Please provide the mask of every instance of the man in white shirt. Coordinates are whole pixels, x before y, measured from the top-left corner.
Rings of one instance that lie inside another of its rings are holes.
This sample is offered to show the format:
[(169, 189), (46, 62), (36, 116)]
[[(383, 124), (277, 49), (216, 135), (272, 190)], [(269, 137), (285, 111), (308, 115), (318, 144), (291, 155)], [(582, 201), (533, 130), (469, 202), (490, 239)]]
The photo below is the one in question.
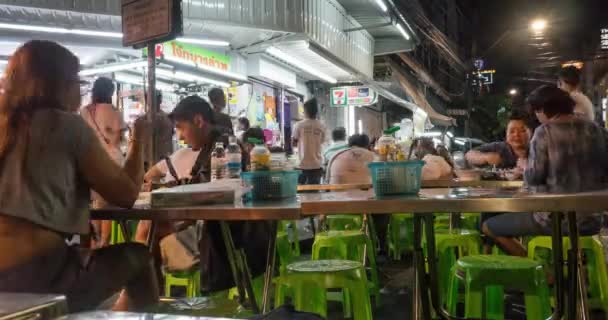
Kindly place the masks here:
[(372, 179), (367, 165), (374, 160), (374, 153), (368, 150), (370, 140), (368, 136), (364, 134), (357, 134), (349, 137), (348, 148), (338, 151), (330, 160), (327, 168), (326, 179), (331, 184), (371, 184)]
[(562, 68), (559, 73), (558, 78), (557, 86), (561, 89), (569, 93), (571, 97), (576, 103), (574, 113), (578, 116), (586, 119), (592, 121), (595, 119), (595, 114), (592, 102), (590, 100), (586, 95), (584, 95), (580, 89), (580, 85), (581, 79), (580, 72), (575, 66), (567, 66), (569, 67)]
[(328, 163), (333, 157), (337, 153), (343, 150), (348, 149), (348, 144), (346, 141), (346, 131), (344, 127), (338, 127), (332, 131), (332, 139), (333, 143), (328, 147), (327, 147), (323, 153), (323, 167), (327, 170)]
[(318, 111), (317, 101), (314, 98), (304, 103), (305, 119), (299, 122), (294, 126), (292, 139), (293, 141), (293, 146), (298, 148), (298, 153), (300, 161), (299, 169), (303, 170), (299, 180), (299, 184), (320, 184), (321, 178), (323, 174), (322, 165), (322, 146), (326, 140), (326, 127), (321, 121), (317, 119)]

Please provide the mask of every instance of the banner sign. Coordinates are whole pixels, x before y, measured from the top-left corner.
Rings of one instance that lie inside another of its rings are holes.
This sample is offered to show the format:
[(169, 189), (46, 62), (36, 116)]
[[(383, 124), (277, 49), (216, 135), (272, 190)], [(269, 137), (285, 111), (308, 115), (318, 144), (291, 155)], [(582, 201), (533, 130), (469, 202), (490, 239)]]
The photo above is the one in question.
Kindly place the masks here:
[(378, 100), (378, 96), (376, 92), (372, 89), (368, 87), (360, 86), (351, 86), (347, 87), (339, 87), (331, 88), (330, 92), (331, 96), (331, 106), (335, 107), (358, 106), (367, 106), (375, 104)]
[[(230, 67), (231, 58), (218, 52), (198, 47), (193, 45), (181, 43), (177, 41), (171, 41), (156, 45), (155, 50), (156, 57), (160, 59), (169, 58), (168, 60), (182, 60), (187, 63), (192, 63), (217, 69), (223, 71), (228, 71)], [(147, 56), (147, 50), (144, 48), (144, 56)]]
[(182, 24), (181, 1), (177, 0), (122, 0), (121, 14), (122, 20), (123, 46), (142, 47), (151, 42), (161, 42), (174, 39), (178, 35), (182, 34)]

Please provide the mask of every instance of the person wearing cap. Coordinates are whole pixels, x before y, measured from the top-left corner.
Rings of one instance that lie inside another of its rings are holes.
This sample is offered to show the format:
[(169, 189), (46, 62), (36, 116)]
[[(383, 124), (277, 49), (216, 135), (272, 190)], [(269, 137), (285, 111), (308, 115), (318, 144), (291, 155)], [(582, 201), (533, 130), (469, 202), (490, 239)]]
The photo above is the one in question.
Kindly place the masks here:
[[(180, 140), (184, 140), (189, 147), (179, 149), (167, 158), (158, 162), (148, 170), (144, 177), (144, 182), (149, 187), (153, 183), (176, 184), (180, 181), (189, 180), (199, 173), (203, 176), (202, 181), (210, 181), (210, 156), (216, 141), (220, 140), (220, 135), (214, 126), (214, 114), (209, 103), (200, 97), (193, 95), (181, 100), (168, 116), (175, 124), (175, 129)], [(136, 241), (146, 243), (150, 225), (150, 221), (140, 221), (136, 233)], [(194, 166), (200, 155), (200, 167), (193, 173)], [(174, 170), (175, 177), (170, 170), (171, 165)]]
[(226, 107), (226, 100), (224, 92), (221, 88), (216, 87), (211, 89), (208, 93), (208, 97), (211, 104), (212, 104), (214, 113), (215, 113), (216, 125), (222, 134), (231, 136), (235, 134), (234, 133), (232, 121), (229, 115), (222, 112)]

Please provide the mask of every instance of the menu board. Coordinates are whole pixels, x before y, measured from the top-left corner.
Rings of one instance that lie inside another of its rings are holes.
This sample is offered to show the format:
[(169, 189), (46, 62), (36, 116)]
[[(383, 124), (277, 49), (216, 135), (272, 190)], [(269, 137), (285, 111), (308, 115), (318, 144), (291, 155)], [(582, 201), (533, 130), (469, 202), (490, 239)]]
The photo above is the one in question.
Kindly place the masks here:
[(181, 1), (175, 0), (122, 0), (122, 9), (121, 13), (122, 17), (123, 46), (131, 46), (140, 47), (150, 42), (160, 42), (172, 39), (178, 34), (182, 33)]

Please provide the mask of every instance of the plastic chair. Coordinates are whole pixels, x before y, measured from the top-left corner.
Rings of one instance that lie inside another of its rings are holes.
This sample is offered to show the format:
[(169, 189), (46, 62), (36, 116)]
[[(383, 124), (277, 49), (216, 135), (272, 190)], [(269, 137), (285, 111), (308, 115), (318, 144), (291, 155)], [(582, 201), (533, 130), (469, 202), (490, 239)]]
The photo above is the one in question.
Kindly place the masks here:
[(354, 320), (363, 320), (372, 319), (371, 306), (364, 267), (360, 262), (345, 260), (317, 260), (297, 262), (288, 266), (288, 274), (280, 277), (277, 281), (277, 288), (275, 294), (275, 306), (284, 304), (287, 296), (285, 289), (289, 288), (293, 293), (292, 299), (296, 310), (315, 313), (327, 318), (327, 289), (341, 289), (352, 303)]
[(362, 230), (363, 220), (362, 215), (348, 215), (327, 215), (325, 218), (325, 222), (328, 230), (336, 231), (353, 230)]
[(401, 260), (401, 257), (405, 252), (413, 250), (413, 214), (392, 214), (390, 218), (387, 230), (387, 240), (388, 254), (393, 260), (397, 261)]
[[(579, 246), (585, 258), (587, 271), (586, 272), (588, 286), (589, 304), (593, 309), (602, 309), (608, 313), (608, 268), (606, 264), (603, 244), (597, 236), (581, 236), (579, 239)], [(539, 236), (531, 239), (528, 243), (528, 257), (540, 261), (546, 266), (552, 263), (551, 259), (552, 241), (551, 237), (545, 236)], [(566, 259), (567, 253), (571, 248), (570, 238), (564, 236), (563, 241), (563, 254)], [(543, 255), (543, 248), (546, 254)]]
[(330, 231), (317, 234), (312, 249), (312, 260), (333, 259), (340, 259), (357, 261), (365, 264), (364, 257), (369, 263), (370, 280), (369, 285), (370, 293), (374, 296), (376, 305), (380, 305), (380, 286), (376, 261), (376, 255), (371, 239), (364, 233), (360, 231)]
[(446, 229), (441, 229), (435, 231), (435, 240), (437, 261), (439, 276), (439, 287), (442, 300), (446, 296), (450, 281), (451, 270), (456, 263), (458, 258), (470, 255), (476, 255), (480, 254), (480, 250), (482, 243), (479, 232), (473, 230), (457, 229), (451, 231)]
[(504, 319), (504, 290), (518, 290), (524, 292), (526, 311), (526, 320), (543, 320), (548, 318), (551, 313), (549, 288), (546, 282), (546, 276), (540, 263), (531, 259), (511, 256), (477, 255), (460, 258), (452, 270), (449, 292), (447, 299), (447, 308), (452, 315), (456, 315), (459, 299), (459, 289), (464, 283), (465, 299), (464, 317), (468, 318), (497, 319)]
[[(256, 304), (261, 308), (264, 285), (264, 275), (261, 275), (251, 280), (252, 287), (255, 298)], [(228, 297), (230, 300), (234, 300), (235, 298), (239, 297), (239, 295), (237, 287), (233, 287), (228, 290)], [(248, 297), (246, 293), (246, 298)]]
[(191, 298), (196, 297), (200, 295), (200, 271), (198, 267), (192, 269), (188, 271), (165, 271), (165, 295), (169, 297), (173, 297), (171, 293), (172, 287), (179, 286), (186, 288), (186, 297)]

